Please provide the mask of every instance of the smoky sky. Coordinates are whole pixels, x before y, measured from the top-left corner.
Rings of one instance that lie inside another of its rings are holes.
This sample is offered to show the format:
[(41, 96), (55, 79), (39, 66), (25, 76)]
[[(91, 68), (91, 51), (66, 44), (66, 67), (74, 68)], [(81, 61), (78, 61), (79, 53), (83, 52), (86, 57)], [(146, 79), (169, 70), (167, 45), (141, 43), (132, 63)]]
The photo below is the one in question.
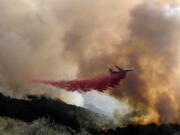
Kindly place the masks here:
[[(116, 88), (112, 90), (110, 94), (120, 100), (125, 100), (136, 110), (142, 110), (147, 112), (147, 116), (151, 114), (147, 110), (153, 110), (158, 116), (158, 120), (148, 120), (151, 122), (174, 122), (175, 117), (179, 120), (179, 112), (177, 99), (180, 95), (177, 91), (178, 85), (176, 80), (179, 73), (179, 42), (180, 12), (177, 1), (158, 0), (154, 1), (136, 1), (102, 0), (98, 1), (94, 0), (90, 1), (86, 0), (71, 0), (67, 1), (63, 0), (44, 0), (37, 1), (11, 0), (7, 1), (1, 0), (0, 3), (0, 83), (2, 86), (11, 87), (12, 92), (17, 87), (21, 86), (23, 82), (28, 82), (33, 79), (51, 79), (55, 80), (83, 78), (107, 73), (108, 68), (114, 65), (118, 65), (122, 67), (135, 67), (137, 70), (129, 74), (125, 80)], [(168, 111), (166, 106), (160, 106), (164, 102), (168, 104), (168, 108), (173, 111)], [(170, 119), (168, 115), (175, 116)], [(23, 93), (27, 93), (22, 88)]]

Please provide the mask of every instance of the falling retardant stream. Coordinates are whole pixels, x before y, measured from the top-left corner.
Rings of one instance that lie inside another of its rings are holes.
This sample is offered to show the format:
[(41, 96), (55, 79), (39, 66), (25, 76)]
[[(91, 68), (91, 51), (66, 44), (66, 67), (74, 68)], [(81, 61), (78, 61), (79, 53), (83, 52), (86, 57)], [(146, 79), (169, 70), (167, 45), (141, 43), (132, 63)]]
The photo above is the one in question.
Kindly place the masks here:
[(55, 86), (60, 88), (64, 88), (70, 91), (74, 91), (78, 90), (85, 91), (83, 92), (89, 91), (93, 89), (95, 89), (99, 91), (101, 91), (105, 90), (110, 87), (113, 87), (118, 84), (121, 79), (124, 79), (128, 71), (131, 71), (129, 70), (122, 70), (124, 71), (119, 71), (115, 73), (109, 74), (111, 75), (100, 76), (84, 80), (63, 80), (59, 81), (45, 80), (37, 80), (34, 82), (38, 82)]

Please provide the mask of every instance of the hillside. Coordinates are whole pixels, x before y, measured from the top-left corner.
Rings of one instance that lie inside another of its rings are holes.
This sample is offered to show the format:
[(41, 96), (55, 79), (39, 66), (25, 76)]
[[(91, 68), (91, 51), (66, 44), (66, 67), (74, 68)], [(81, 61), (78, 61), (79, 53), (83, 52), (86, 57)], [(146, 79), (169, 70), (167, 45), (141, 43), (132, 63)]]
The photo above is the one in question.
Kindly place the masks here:
[(164, 124), (158, 125), (154, 124), (142, 125), (127, 125), (127, 127), (118, 127), (113, 129), (111, 128), (112, 124), (108, 123), (111, 122), (105, 117), (101, 115), (92, 112), (83, 108), (72, 105), (67, 104), (58, 99), (54, 100), (43, 96), (39, 97), (32, 96), (28, 96), (28, 100), (24, 100), (12, 99), (10, 97), (6, 97), (0, 94), (0, 134), (3, 135), (100, 135), (121, 135), (119, 134), (126, 135), (136, 135), (134, 134), (143, 135), (180, 135), (180, 125), (176, 124)]
[(103, 116), (97, 114), (83, 108), (72, 105), (67, 104), (58, 99), (54, 100), (41, 96), (42, 97), (28, 96), (28, 100), (24, 100), (12, 99), (10, 97), (6, 97), (1, 94), (0, 95), (0, 116), (4, 116), (13, 118), (25, 121), (27, 122), (31, 122), (40, 118), (44, 118), (49, 119), (49, 120), (58, 124), (62, 124), (77, 130), (83, 127), (83, 128), (88, 129), (99, 129), (109, 121)]

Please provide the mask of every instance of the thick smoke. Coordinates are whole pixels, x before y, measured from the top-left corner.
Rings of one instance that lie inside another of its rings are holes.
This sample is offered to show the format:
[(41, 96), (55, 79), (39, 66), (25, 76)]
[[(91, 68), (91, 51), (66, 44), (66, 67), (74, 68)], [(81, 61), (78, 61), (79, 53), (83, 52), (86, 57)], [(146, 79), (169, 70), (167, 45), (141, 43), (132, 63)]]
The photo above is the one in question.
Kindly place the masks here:
[[(11, 93), (13, 97), (20, 94), (27, 94), (36, 91), (36, 85), (30, 90), (25, 89), (30, 85), (26, 83), (33, 79), (49, 79), (57, 80), (66, 79), (85, 78), (96, 75), (105, 74), (109, 67), (116, 64), (125, 67), (136, 67), (136, 71), (128, 75), (126, 80), (118, 87), (114, 88), (109, 94), (124, 102), (128, 103), (134, 111), (130, 118), (134, 121), (140, 123), (157, 122), (155, 123), (166, 122), (175, 122), (179, 123), (180, 119), (179, 112), (179, 99), (178, 85), (180, 72), (178, 58), (180, 57), (178, 53), (179, 49), (179, 39), (178, 39), (180, 23), (180, 9), (177, 5), (179, 1), (162, 0), (150, 1), (135, 1), (129, 0), (124, 2), (117, 0), (93, 0), (89, 1), (79, 0), (45, 0), (41, 1), (33, 0), (29, 1), (21, 0), (10, 0), (6, 1), (0, 0), (0, 82), (1, 86), (7, 89), (0, 90), (6, 94)], [(51, 87), (46, 94), (56, 96)], [(117, 110), (115, 116), (119, 115)]]
[[(178, 55), (179, 49), (179, 41), (178, 36), (180, 32), (178, 28), (179, 28), (180, 24), (180, 7), (172, 7), (169, 5), (164, 5), (157, 3), (146, 2), (139, 4), (133, 8), (130, 12), (130, 20), (127, 26), (129, 33), (125, 39), (117, 45), (118, 44), (110, 44), (109, 46), (115, 50), (111, 55), (107, 55), (105, 51), (102, 55), (93, 57), (87, 61), (85, 60), (79, 64), (85, 64), (87, 68), (94, 69), (94, 70), (90, 72), (96, 72), (96, 68), (91, 62), (98, 63), (102, 61), (106, 61), (106, 65), (112, 62), (116, 62), (120, 64), (136, 67), (137, 71), (130, 75), (122, 85), (112, 90), (111, 94), (123, 101), (128, 102), (134, 109), (136, 115), (133, 115), (131, 119), (135, 122), (141, 123), (143, 124), (151, 122), (161, 123), (174, 122), (179, 123), (180, 120), (178, 102), (179, 95), (177, 91), (178, 85), (176, 81), (178, 77), (179, 67)], [(84, 72), (86, 69), (81, 65), (82, 69), (81, 76), (88, 74), (88, 71)], [(99, 66), (99, 70), (105, 66), (101, 64), (103, 66)]]
[[(163, 122), (179, 122), (180, 118), (179, 112), (178, 95), (177, 90), (178, 84), (174, 82), (178, 77), (176, 72), (179, 70), (178, 52), (179, 50), (179, 41), (178, 36), (180, 32), (178, 28), (180, 25), (180, 12), (179, 8), (173, 8), (168, 5), (161, 5), (154, 3), (144, 3), (137, 6), (130, 12), (131, 18), (129, 25), (130, 35), (132, 38), (123, 43), (133, 48), (129, 52), (125, 54), (127, 61), (137, 67), (138, 71), (131, 76), (131, 77), (127, 79), (123, 87), (115, 89), (112, 93), (121, 98), (127, 97), (130, 103), (139, 111), (143, 111), (144, 107), (146, 112), (143, 117), (136, 117), (134, 120), (141, 123), (154, 122), (158, 123)], [(119, 89), (123, 89), (123, 91), (118, 94)]]
[[(78, 59), (79, 65), (79, 71), (78, 73), (79, 77), (85, 77), (96, 74), (102, 73), (103, 69), (107, 68), (113, 63), (128, 66), (136, 67), (137, 71), (132, 74), (121, 86), (112, 90), (111, 94), (119, 99), (129, 103), (134, 109), (134, 114), (131, 119), (135, 122), (141, 123), (143, 124), (151, 122), (161, 123), (162, 122), (179, 122), (178, 94), (177, 89), (179, 87), (175, 80), (178, 78), (179, 66), (178, 56), (179, 46), (179, 38), (178, 40), (180, 22), (179, 18), (180, 12), (179, 7), (173, 7), (168, 4), (161, 4), (157, 2), (147, 2), (138, 4), (129, 11), (130, 14), (129, 21), (126, 26), (127, 29), (123, 30), (126, 37), (123, 36), (115, 30), (110, 31), (106, 31), (110, 26), (104, 22), (105, 28), (100, 29), (101, 27), (94, 29), (93, 24), (91, 31), (87, 33), (82, 28), (80, 33), (75, 30), (74, 33), (74, 27), (79, 28), (74, 26), (68, 34), (72, 39), (65, 39), (65, 41), (71, 41), (75, 42), (76, 50), (81, 50), (80, 56), (75, 53)], [(116, 17), (116, 23), (111, 28), (116, 26), (121, 31), (121, 25), (117, 23), (122, 20)], [(106, 36), (112, 31), (113, 36), (108, 37)], [(103, 29), (105, 33), (97, 33)], [(86, 39), (87, 37), (92, 40), (87, 42)], [(74, 48), (72, 51), (69, 50), (72, 56)], [(76, 43), (72, 38), (76, 37)], [(86, 37), (82, 39), (82, 35)], [(68, 46), (73, 44), (67, 44)], [(87, 24), (89, 27), (89, 22)]]

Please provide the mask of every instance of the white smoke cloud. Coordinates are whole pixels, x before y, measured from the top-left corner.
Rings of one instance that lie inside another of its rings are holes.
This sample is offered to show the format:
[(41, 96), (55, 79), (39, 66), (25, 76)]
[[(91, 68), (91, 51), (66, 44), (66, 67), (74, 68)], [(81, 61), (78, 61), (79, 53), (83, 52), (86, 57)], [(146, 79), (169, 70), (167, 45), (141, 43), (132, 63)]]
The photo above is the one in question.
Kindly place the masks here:
[(60, 99), (69, 104), (75, 105), (78, 106), (84, 107), (84, 99), (82, 94), (77, 91), (73, 92), (72, 92), (65, 90), (61, 89), (63, 90), (60, 90), (59, 97)]
[(108, 94), (97, 92), (99, 91), (92, 90), (94, 91), (86, 92), (88, 93), (83, 93), (84, 100), (85, 106), (86, 107), (91, 110), (95, 112), (103, 114), (111, 118), (115, 117), (114, 116), (114, 112), (115, 110), (119, 110), (119, 115), (121, 115), (121, 117), (122, 117), (131, 112), (131, 110), (128, 105), (128, 104), (121, 102), (120, 102), (114, 98), (110, 96), (106, 95)]
[(43, 95), (51, 98), (60, 99), (65, 102), (69, 104), (75, 105), (78, 106), (84, 107), (84, 99), (82, 95), (82, 94), (77, 91), (74, 92), (68, 91), (64, 89), (58, 88), (53, 86), (41, 84), (32, 84), (32, 85), (25, 88), (26, 93), (27, 93), (31, 95)]

